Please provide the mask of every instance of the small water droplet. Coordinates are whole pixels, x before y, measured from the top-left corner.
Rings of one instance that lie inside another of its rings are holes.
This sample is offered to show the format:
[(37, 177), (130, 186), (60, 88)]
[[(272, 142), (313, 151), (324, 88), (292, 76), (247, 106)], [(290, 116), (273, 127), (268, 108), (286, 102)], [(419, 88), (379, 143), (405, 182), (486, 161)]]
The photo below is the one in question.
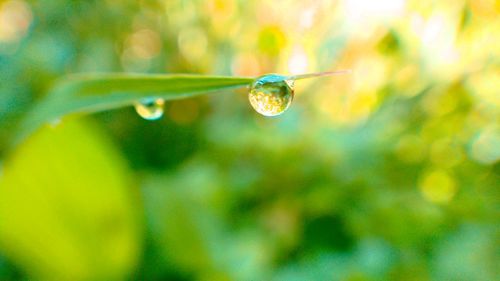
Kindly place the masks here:
[(160, 98), (146, 98), (148, 99), (144, 99), (139, 102), (135, 103), (135, 109), (138, 115), (147, 120), (156, 120), (160, 119), (163, 115), (164, 111), (164, 100)]
[(265, 116), (276, 116), (281, 114), (289, 108), (294, 96), (293, 80), (287, 80), (287, 77), (275, 74), (270, 74), (259, 77), (252, 83), (249, 95), (249, 100), (252, 107), (259, 113)]

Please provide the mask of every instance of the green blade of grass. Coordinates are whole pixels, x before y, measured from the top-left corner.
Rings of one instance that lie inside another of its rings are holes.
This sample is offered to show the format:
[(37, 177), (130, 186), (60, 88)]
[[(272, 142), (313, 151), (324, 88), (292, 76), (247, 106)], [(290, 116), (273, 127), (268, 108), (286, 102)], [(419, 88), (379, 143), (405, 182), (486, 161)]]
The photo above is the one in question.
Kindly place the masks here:
[(32, 132), (42, 125), (59, 119), (66, 115), (75, 113), (86, 114), (131, 105), (145, 98), (161, 98), (165, 100), (181, 99), (211, 92), (244, 87), (249, 85), (254, 78), (216, 76), (165, 74), (154, 75), (146, 74), (80, 74), (70, 76), (60, 81), (46, 97), (29, 112), (25, 120), (21, 123), (21, 127), (15, 140), (16, 143), (22, 140)]

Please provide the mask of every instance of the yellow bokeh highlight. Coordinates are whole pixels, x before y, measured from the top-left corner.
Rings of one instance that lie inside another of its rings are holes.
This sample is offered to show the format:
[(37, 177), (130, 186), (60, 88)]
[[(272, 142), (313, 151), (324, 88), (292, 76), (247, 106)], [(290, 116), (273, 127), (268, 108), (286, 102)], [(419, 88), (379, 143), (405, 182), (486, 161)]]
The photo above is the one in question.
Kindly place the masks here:
[(493, 69), (478, 73), (472, 76), (468, 81), (468, 85), (478, 99), (482, 101), (492, 108), (497, 112), (500, 113), (500, 66), (497, 66), (496, 69)]
[(200, 60), (202, 60), (207, 50), (207, 38), (205, 33), (203, 29), (195, 27), (188, 27), (183, 29), (179, 32), (178, 39), (178, 46), (181, 54), (189, 61), (193, 63), (199, 63)]
[(9, 0), (11, 1), (0, 2), (0, 43), (14, 43), (21, 39), (26, 33), (32, 21), (32, 13), (29, 5), (25, 1), (17, 0)]
[(286, 36), (284, 32), (281, 27), (275, 25), (271, 25), (261, 29), (258, 36), (258, 47), (261, 52), (267, 55), (274, 56), (278, 55), (281, 49), (286, 43)]
[(444, 170), (439, 169), (433, 170), (424, 173), (420, 181), (419, 186), (421, 192), (425, 199), (431, 202), (436, 203), (446, 203), (450, 202), (457, 192), (457, 188), (456, 183), (449, 173)]
[(150, 67), (152, 59), (158, 56), (162, 49), (162, 44), (160, 35), (154, 30), (146, 28), (142, 28), (130, 34), (126, 39), (124, 43), (124, 50), (121, 57), (122, 64), (125, 69), (131, 71), (146, 71)]

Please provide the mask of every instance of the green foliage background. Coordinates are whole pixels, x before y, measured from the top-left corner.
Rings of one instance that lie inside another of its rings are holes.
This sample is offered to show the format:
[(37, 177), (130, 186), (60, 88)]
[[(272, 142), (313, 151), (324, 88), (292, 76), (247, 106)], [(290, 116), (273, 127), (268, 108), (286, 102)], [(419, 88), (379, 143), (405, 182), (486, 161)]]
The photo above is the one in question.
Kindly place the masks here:
[[(359, 1), (221, 1), (127, 1), (0, 0), (0, 280), (495, 280), (499, 266), (498, 230), (500, 135), (500, 37), (499, 1)], [(88, 117), (66, 115), (59, 124), (46, 124), (17, 146), (10, 145), (13, 138), (23, 128), (22, 121), (62, 75), (83, 72), (185, 73), (253, 77), (266, 73), (303, 73), (334, 69), (353, 69), (353, 75), (297, 81), (297, 94), (290, 110), (275, 119), (259, 116), (249, 107), (245, 89), (167, 102), (163, 119), (154, 122), (142, 120), (128, 107), (101, 112)]]

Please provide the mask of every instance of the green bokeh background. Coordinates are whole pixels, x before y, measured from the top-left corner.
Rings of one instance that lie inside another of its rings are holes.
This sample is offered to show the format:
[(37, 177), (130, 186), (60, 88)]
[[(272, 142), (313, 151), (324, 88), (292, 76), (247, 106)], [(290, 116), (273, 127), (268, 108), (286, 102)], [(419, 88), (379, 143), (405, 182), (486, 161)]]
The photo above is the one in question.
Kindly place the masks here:
[[(494, 0), (294, 1), (167, 0), (135, 1), (0, 0), (0, 280), (498, 280), (500, 264), (499, 225), (500, 149), (500, 3)], [(294, 103), (281, 117), (261, 117), (249, 106), (246, 89), (165, 103), (164, 117), (157, 121), (142, 120), (132, 108), (115, 109), (86, 117), (67, 116), (58, 124), (48, 124), (17, 147), (8, 145), (24, 116), (65, 73), (91, 72), (190, 73), (217, 75), (258, 76), (267, 73), (295, 74), (349, 68), (351, 75), (297, 81)]]

